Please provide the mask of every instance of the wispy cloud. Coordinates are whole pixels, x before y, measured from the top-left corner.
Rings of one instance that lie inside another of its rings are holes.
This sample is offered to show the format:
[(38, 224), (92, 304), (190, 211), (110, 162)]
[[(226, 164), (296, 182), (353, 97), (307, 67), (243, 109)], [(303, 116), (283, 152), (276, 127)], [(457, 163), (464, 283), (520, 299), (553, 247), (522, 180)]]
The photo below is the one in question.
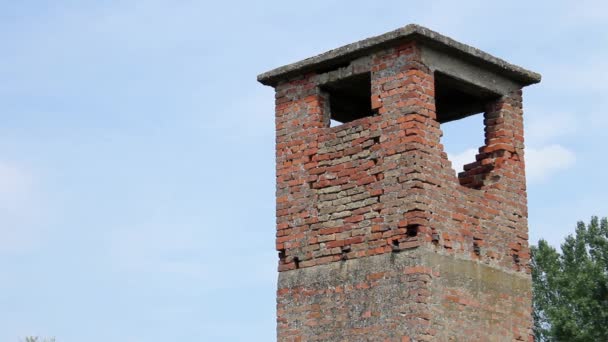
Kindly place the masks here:
[(537, 148), (528, 148), (526, 152), (526, 169), (528, 181), (533, 182), (545, 181), (552, 175), (558, 171), (571, 167), (575, 162), (576, 158), (574, 152), (558, 144), (554, 144)]
[(608, 75), (608, 62), (606, 58), (608, 55), (607, 51), (601, 50), (596, 52), (598, 54), (580, 56), (580, 60), (574, 65), (566, 61), (550, 63), (545, 67), (543, 73), (547, 75), (543, 80), (543, 87), (549, 87), (553, 90), (558, 91), (578, 91), (594, 94), (604, 93), (608, 88), (604, 75)]
[(452, 166), (456, 173), (463, 171), (463, 167), (464, 165), (475, 161), (475, 157), (479, 149), (474, 148), (470, 148), (458, 153), (448, 155), (449, 159), (452, 163)]
[(557, 138), (576, 134), (579, 129), (580, 119), (574, 115), (569, 113), (562, 113), (558, 112), (553, 114), (549, 114), (531, 109), (527, 111), (526, 119), (527, 119), (525, 132), (526, 136), (526, 143), (529, 145), (533, 145), (544, 144)]
[[(558, 171), (566, 169), (572, 166), (576, 160), (574, 152), (558, 144), (553, 144), (535, 148), (527, 148), (526, 153), (526, 171), (528, 181), (532, 183), (541, 182), (546, 180)], [(473, 162), (477, 153), (477, 149), (470, 148), (458, 153), (448, 155), (457, 174), (462, 171), (464, 165)]]

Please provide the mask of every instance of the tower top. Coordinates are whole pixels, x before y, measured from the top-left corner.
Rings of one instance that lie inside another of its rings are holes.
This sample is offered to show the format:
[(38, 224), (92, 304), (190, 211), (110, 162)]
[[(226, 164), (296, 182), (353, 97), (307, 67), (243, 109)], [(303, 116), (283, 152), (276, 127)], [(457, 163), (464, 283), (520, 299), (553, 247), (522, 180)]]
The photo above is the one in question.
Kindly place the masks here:
[[(311, 72), (331, 70), (345, 65), (358, 58), (380, 50), (410, 41), (416, 41), (441, 54), (441, 59), (452, 59), (456, 61), (463, 61), (477, 66), (521, 86), (526, 86), (540, 82), (541, 78), (540, 74), (512, 64), (473, 47), (459, 42), (422, 26), (410, 24), (398, 29), (337, 48), (303, 60), (277, 68), (261, 74), (257, 76), (258, 81), (265, 85), (276, 86), (279, 82)], [(450, 64), (449, 61), (444, 61), (440, 64)]]
[[(528, 241), (522, 87), (539, 82), (541, 76), (415, 24), (343, 47), (258, 75), (259, 82), (274, 87), (276, 140), (276, 248), (278, 252), (277, 341), (361, 341), (532, 340), (530, 256)], [(441, 141), (444, 123), (483, 112), (484, 138), (475, 157), (456, 175)]]

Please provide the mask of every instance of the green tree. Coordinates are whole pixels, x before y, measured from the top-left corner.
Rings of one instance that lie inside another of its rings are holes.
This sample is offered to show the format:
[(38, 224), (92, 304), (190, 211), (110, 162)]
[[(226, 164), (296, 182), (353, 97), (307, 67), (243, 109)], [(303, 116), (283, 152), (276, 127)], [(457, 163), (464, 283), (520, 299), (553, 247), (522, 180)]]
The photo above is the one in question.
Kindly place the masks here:
[(532, 246), (533, 311), (535, 336), (537, 341), (608, 341), (608, 221), (605, 217), (601, 220), (593, 216), (588, 226), (579, 221), (574, 236), (569, 235), (561, 246), (561, 253), (541, 239), (537, 246)]
[(55, 342), (55, 338), (45, 339), (40, 339), (39, 337), (35, 336), (27, 336), (29, 337), (25, 337), (24, 342)]

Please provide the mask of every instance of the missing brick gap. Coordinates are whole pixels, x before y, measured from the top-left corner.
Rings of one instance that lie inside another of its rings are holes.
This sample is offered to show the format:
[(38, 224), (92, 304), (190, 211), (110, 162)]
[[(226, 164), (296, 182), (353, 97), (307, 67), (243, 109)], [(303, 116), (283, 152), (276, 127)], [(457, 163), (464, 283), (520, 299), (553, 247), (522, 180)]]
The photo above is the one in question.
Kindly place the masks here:
[(343, 246), (341, 249), (341, 260), (345, 261), (346, 259), (347, 261), (347, 252), (348, 254), (351, 250), (351, 247), (349, 246)]
[(521, 264), (520, 263), (520, 259), (519, 254), (515, 253), (512, 255), (514, 263), (517, 265)]
[(481, 249), (477, 241), (476, 240), (473, 244), (473, 250), (476, 255), (479, 256), (481, 255)]
[(399, 252), (400, 250), (400, 246), (399, 248), (400, 243), (398, 239), (393, 239), (391, 244), (392, 252)]
[(284, 261), (284, 260), (286, 256), (286, 250), (284, 249), (280, 249), (278, 252), (278, 256), (280, 260), (280, 261)]
[(419, 225), (417, 224), (411, 224), (406, 226), (406, 234), (408, 238), (416, 237), (418, 234), (419, 229)]
[(439, 241), (440, 237), (439, 234), (437, 232), (433, 232), (432, 235), (432, 242), (436, 247), (439, 243)]
[(300, 261), (299, 256), (298, 258), (297, 256), (293, 258), (293, 261), (296, 269), (299, 269), (300, 265)]

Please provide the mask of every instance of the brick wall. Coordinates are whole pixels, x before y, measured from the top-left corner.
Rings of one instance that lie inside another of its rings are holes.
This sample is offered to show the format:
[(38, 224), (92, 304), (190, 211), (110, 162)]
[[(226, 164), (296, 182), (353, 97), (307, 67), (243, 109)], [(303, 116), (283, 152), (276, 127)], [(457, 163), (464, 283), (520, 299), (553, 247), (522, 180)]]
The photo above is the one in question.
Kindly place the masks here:
[[(514, 92), (488, 104), (485, 115), (486, 139), (474, 163), (469, 164), (457, 177), (440, 143), (441, 127), (436, 119), (433, 72), (422, 62), (420, 47), (413, 42), (362, 57), (339, 70), (307, 74), (276, 85), (277, 234), (276, 247), (279, 252), (278, 341), (348, 341), (501, 340), (530, 339), (531, 330), (527, 232), (527, 215), (524, 168), (521, 91)], [(334, 73), (355, 74), (371, 72), (372, 107), (377, 115), (356, 120), (337, 127), (329, 127), (329, 102), (319, 83)]]

